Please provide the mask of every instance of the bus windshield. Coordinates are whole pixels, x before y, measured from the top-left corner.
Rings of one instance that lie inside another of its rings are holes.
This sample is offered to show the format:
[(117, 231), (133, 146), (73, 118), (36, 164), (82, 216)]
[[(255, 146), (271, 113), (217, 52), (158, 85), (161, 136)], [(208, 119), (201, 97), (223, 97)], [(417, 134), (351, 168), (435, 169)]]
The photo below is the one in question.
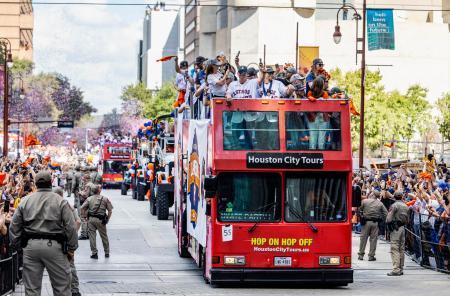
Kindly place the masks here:
[(278, 112), (265, 112), (243, 111), (223, 111), (223, 144), (224, 150), (280, 150), (279, 137), (279, 123)]
[(346, 221), (346, 177), (344, 173), (322, 174), (300, 174), (288, 174), (286, 177), (286, 196), (285, 219), (288, 222), (301, 222), (305, 221), (314, 222), (323, 222)]
[(107, 160), (109, 161), (104, 161), (104, 173), (109, 174), (123, 174), (121, 173), (125, 170), (126, 166), (124, 166), (124, 162), (115, 161), (111, 161)]
[(271, 222), (280, 220), (281, 212), (281, 179), (279, 174), (247, 173), (221, 173), (218, 178), (219, 197), (218, 206), (218, 215), (219, 221), (246, 222)]
[(286, 146), (288, 150), (341, 150), (341, 120), (339, 112), (286, 112)]

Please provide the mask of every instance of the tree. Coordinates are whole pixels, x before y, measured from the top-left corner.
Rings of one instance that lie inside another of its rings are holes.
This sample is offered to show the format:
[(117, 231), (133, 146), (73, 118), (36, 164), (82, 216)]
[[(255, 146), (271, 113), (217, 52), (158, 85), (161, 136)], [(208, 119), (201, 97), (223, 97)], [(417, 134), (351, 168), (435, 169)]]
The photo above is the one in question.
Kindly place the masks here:
[[(418, 85), (414, 85), (408, 88), (407, 92), (403, 94), (396, 90), (387, 93), (381, 83), (382, 77), (379, 71), (372, 72), (368, 71), (366, 75), (365, 127), (365, 144), (369, 149), (373, 151), (379, 148), (382, 143), (383, 138), (387, 140), (393, 138), (398, 140), (405, 139), (410, 140), (415, 133), (423, 132), (423, 127), (430, 116), (429, 112), (430, 106), (426, 99), (427, 90)], [(354, 98), (354, 102), (358, 110), (360, 109), (360, 71), (354, 71), (343, 74), (340, 70), (336, 69), (331, 72), (333, 81), (342, 88)], [(360, 117), (352, 116), (351, 126), (353, 149), (356, 150), (359, 142), (359, 127)]]
[(438, 109), (440, 112), (440, 117), (438, 122), (439, 126), (439, 131), (442, 135), (445, 140), (450, 141), (450, 92), (447, 92), (438, 100), (436, 104)]
[(162, 87), (156, 94), (149, 102), (149, 103), (144, 105), (144, 116), (147, 118), (154, 118), (158, 116), (170, 113), (174, 109), (173, 104), (176, 98), (177, 93), (174, 87), (171, 83), (165, 83)]

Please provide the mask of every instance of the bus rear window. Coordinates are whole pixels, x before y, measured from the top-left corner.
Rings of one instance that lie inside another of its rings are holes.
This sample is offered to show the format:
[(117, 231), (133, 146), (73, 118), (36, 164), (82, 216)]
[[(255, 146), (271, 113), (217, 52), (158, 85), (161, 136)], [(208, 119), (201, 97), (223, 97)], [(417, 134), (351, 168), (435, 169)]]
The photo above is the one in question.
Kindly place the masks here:
[(280, 220), (281, 212), (281, 178), (279, 174), (249, 173), (237, 173), (221, 173), (218, 178), (219, 195), (218, 198), (218, 215), (219, 221), (228, 222), (271, 222)]
[(287, 150), (341, 150), (341, 118), (339, 112), (286, 112), (286, 144)]
[(264, 112), (242, 111), (223, 111), (223, 144), (224, 150), (280, 150), (279, 137), (279, 123), (278, 112)]

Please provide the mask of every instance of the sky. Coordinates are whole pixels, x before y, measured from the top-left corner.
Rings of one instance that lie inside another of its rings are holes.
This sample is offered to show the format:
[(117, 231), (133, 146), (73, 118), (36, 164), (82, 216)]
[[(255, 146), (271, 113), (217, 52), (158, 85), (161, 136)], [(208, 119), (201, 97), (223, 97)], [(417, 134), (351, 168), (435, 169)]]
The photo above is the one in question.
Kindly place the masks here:
[[(120, 108), (120, 96), (122, 87), (137, 82), (137, 65), (138, 43), (142, 35), (142, 24), (145, 12), (145, 6), (81, 6), (59, 5), (34, 5), (34, 59), (36, 72), (58, 72), (68, 77), (73, 85), (80, 87), (84, 94), (85, 100), (89, 101), (98, 110), (97, 114), (106, 114), (114, 108)], [(95, 2), (119, 2), (108, 0), (95, 0)], [(137, 1), (133, 3), (144, 2), (154, 3), (155, 1)], [(62, 2), (57, 0), (44, 0), (48, 2)], [(131, 0), (123, 0), (123, 3)]]

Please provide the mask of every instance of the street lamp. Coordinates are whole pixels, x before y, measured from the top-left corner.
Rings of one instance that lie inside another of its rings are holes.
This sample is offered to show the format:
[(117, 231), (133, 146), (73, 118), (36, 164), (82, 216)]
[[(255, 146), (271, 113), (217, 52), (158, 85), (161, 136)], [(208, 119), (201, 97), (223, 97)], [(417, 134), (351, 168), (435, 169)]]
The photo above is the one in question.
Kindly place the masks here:
[(3, 71), (4, 69), (4, 98), (3, 125), (4, 136), (3, 141), (3, 156), (8, 156), (8, 139), (9, 111), (9, 99), (8, 101), (9, 94), (8, 79), (9, 81), (8, 73), (8, 69), (13, 68), (13, 63), (11, 49), (11, 43), (8, 39), (4, 38), (0, 38), (0, 50), (1, 48), (4, 55), (3, 61), (4, 59)]
[[(363, 7), (362, 18), (353, 5), (345, 3), (338, 9), (336, 19), (336, 23), (335, 30), (333, 34), (333, 39), (336, 44), (339, 44), (341, 40), (342, 34), (340, 31), (339, 20), (339, 14), (341, 10), (347, 11), (348, 9), (352, 9), (354, 12), (353, 18), (356, 22), (356, 65), (357, 63), (358, 54), (361, 54), (361, 83), (360, 118), (360, 131), (359, 154), (359, 167), (360, 169), (364, 167), (364, 151), (364, 119), (365, 111), (364, 113), (365, 99), (365, 74), (366, 70), (365, 55), (366, 31), (366, 0), (363, 0)], [(358, 22), (362, 19), (363, 23), (362, 38), (358, 37), (359, 34), (358, 29)], [(358, 44), (361, 43), (361, 49), (358, 49)]]

